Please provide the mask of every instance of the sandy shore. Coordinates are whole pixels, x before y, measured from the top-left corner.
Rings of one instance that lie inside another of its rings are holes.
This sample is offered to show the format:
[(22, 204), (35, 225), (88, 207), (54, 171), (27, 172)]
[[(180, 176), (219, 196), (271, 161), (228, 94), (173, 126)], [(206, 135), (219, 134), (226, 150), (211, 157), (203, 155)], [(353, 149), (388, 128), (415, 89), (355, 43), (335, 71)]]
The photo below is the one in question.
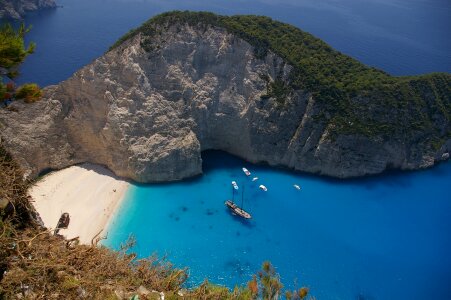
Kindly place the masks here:
[(101, 236), (106, 236), (105, 229), (110, 219), (120, 204), (127, 190), (129, 183), (116, 177), (112, 172), (105, 168), (100, 166), (89, 164), (84, 164), (53, 172), (46, 176), (30, 189), (29, 193), (34, 200), (33, 204), (40, 215), (46, 227), (54, 229), (62, 213), (67, 212), (70, 216), (70, 223), (67, 229), (62, 229), (59, 233), (70, 239), (79, 236), (81, 242), (87, 244), (91, 243), (92, 238), (102, 231)]

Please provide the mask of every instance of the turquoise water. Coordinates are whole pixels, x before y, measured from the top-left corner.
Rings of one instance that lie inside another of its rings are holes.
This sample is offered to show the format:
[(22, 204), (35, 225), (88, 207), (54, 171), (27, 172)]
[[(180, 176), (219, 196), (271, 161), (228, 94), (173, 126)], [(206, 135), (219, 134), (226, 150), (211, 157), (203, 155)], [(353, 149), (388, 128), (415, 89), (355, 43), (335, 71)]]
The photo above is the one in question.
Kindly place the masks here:
[[(137, 250), (142, 257), (156, 251), (166, 255), (179, 266), (191, 266), (191, 283), (199, 283), (205, 276), (217, 283), (230, 286), (247, 281), (264, 260), (270, 259), (279, 271), (285, 284), (292, 287), (294, 278), (301, 284), (310, 286), (313, 295), (320, 299), (451, 299), (451, 206), (450, 202), (451, 162), (423, 172), (392, 174), (366, 179), (342, 182), (250, 165), (228, 155), (213, 152), (205, 155), (204, 176), (174, 184), (135, 186), (131, 189), (112, 227), (106, 244), (114, 248), (132, 232), (138, 239)], [(17, 83), (32, 81), (44, 85), (58, 83), (105, 52), (120, 36), (156, 14), (173, 9), (207, 10), (223, 14), (259, 14), (292, 24), (321, 38), (341, 52), (395, 75), (410, 75), (436, 71), (451, 72), (451, 40), (449, 36), (451, 25), (451, 0), (209, 0), (56, 0), (63, 8), (29, 14), (25, 22), (34, 26), (26, 39), (37, 43), (36, 53), (27, 58)], [(245, 208), (255, 217), (248, 223), (237, 220), (224, 208), (224, 202), (231, 194), (230, 183), (233, 179), (246, 186)], [(267, 194), (257, 190), (240, 171), (243, 164), (259, 176), (269, 189)], [(300, 193), (291, 186), (296, 183), (302, 186)]]
[[(207, 277), (213, 282), (229, 286), (248, 281), (264, 260), (272, 260), (286, 286), (293, 287), (295, 278), (302, 285), (307, 285), (318, 299), (451, 299), (451, 199), (450, 195), (451, 163), (446, 163), (427, 171), (394, 173), (364, 179), (341, 181), (253, 165), (221, 152), (206, 152), (204, 156), (204, 175), (194, 179), (170, 184), (133, 185), (109, 229), (109, 235), (104, 244), (116, 249), (131, 233), (138, 239), (135, 249), (142, 258), (155, 252), (166, 256), (179, 267), (190, 266), (191, 284), (198, 283)], [(241, 187), (246, 186), (244, 207), (254, 218), (248, 222), (231, 215), (223, 203), (232, 196), (231, 180), (236, 180)], [(259, 179), (255, 184), (240, 171), (244, 165)], [(258, 189), (258, 184), (264, 184), (269, 188), (266, 193)], [(295, 189), (292, 184), (300, 184), (301, 192)]]

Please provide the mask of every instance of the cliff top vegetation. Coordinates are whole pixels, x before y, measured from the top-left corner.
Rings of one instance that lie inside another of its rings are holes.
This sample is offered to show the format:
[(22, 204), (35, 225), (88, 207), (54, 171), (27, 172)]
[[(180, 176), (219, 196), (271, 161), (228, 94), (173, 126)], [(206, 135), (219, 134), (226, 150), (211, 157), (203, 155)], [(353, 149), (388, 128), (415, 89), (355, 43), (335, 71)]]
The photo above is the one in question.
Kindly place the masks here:
[(210, 26), (222, 28), (253, 45), (256, 58), (264, 58), (270, 50), (281, 57), (294, 68), (288, 81), (283, 81), (279, 78), (274, 78), (268, 85), (267, 97), (272, 97), (283, 107), (285, 97), (294, 90), (301, 89), (310, 92), (321, 107), (316, 117), (317, 121), (329, 126), (331, 136), (338, 134), (357, 134), (373, 137), (377, 136), (384, 138), (394, 134), (399, 135), (401, 139), (410, 140), (419, 133), (425, 138), (424, 145), (437, 150), (451, 135), (450, 121), (451, 115), (451, 74), (443, 73), (434, 73), (425, 75), (396, 77), (376, 68), (367, 66), (352, 58), (337, 51), (318, 38), (291, 25), (276, 21), (268, 17), (251, 15), (223, 16), (207, 12), (172, 11), (155, 16), (138, 28), (132, 30), (117, 41), (110, 49), (114, 49), (130, 38), (139, 34), (143, 35), (142, 43), (152, 43), (152, 36), (160, 35), (165, 28), (187, 24), (201, 28)]

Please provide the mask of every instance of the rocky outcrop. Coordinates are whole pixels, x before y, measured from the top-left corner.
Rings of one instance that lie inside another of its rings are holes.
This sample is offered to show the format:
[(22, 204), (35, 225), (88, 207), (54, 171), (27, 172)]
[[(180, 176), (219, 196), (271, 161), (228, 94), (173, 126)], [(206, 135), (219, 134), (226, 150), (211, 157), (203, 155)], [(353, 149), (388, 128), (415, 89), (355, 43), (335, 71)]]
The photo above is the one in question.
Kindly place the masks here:
[[(141, 182), (176, 180), (202, 173), (201, 151), (209, 149), (220, 149), (241, 157), (251, 162), (282, 166), (297, 170), (344, 178), (379, 173), (388, 168), (414, 169), (430, 166), (445, 156), (451, 149), (450, 139), (436, 150), (421, 145), (422, 132), (412, 136), (415, 143), (398, 137), (368, 136), (357, 134), (336, 133), (332, 124), (318, 120), (317, 116), (324, 111), (322, 104), (318, 104), (313, 94), (300, 89), (289, 92), (282, 104), (268, 94), (268, 83), (276, 80), (288, 81), (293, 68), (277, 55), (270, 51), (262, 58), (256, 58), (253, 45), (219, 27), (174, 24), (166, 28), (155, 27), (157, 33), (149, 44), (145, 35), (139, 33), (77, 72), (72, 77), (58, 85), (46, 88), (44, 100), (33, 104), (14, 102), (9, 109), (0, 109), (0, 132), (5, 146), (33, 177), (47, 168), (57, 169), (81, 162), (90, 162), (105, 165), (117, 174)], [(445, 123), (445, 131), (450, 126)]]
[(39, 9), (56, 8), (57, 6), (54, 0), (2, 0), (0, 3), (0, 18), (4, 18), (21, 19), (25, 16), (26, 12), (38, 10)]

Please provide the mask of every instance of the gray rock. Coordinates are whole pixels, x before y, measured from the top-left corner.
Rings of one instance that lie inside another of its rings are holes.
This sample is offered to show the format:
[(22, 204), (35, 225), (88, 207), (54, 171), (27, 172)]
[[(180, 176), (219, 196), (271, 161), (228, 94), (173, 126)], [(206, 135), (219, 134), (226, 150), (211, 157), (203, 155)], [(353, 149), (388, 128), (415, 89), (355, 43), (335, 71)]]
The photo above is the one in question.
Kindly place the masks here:
[(0, 18), (22, 19), (28, 11), (33, 11), (41, 9), (56, 8), (57, 6), (54, 0), (2, 0), (0, 3)]
[(266, 163), (272, 166), (282, 166), (297, 170), (344, 178), (380, 173), (387, 168), (415, 169), (431, 166), (438, 153), (423, 149), (420, 144), (407, 144), (395, 137), (387, 138), (340, 134), (335, 137), (330, 137), (331, 127), (315, 120), (314, 116), (321, 108), (310, 94), (300, 90), (291, 92), (281, 107), (274, 98), (260, 97), (266, 94), (266, 77), (273, 81), (277, 76), (286, 81), (293, 68), (270, 51), (264, 59), (257, 59), (250, 44), (220, 28), (208, 26), (204, 28), (179, 24), (162, 31), (150, 41), (139, 34), (75, 73), (72, 77), (56, 86), (48, 87), (43, 100), (34, 104), (13, 103), (10, 110), (0, 109), (0, 133), (4, 145), (23, 166), (29, 176), (34, 177), (46, 169), (57, 169), (83, 162), (105, 165), (118, 175), (142, 182), (150, 182), (178, 180), (202, 173), (201, 150), (220, 149), (255, 163)]

